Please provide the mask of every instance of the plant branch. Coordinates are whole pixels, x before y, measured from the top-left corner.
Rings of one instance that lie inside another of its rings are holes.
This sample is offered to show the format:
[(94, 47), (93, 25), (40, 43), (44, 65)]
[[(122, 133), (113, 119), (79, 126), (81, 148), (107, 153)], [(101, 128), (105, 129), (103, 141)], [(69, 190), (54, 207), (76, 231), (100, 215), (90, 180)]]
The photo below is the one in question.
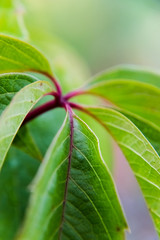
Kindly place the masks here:
[(23, 125), (27, 123), (35, 118), (40, 115), (46, 112), (59, 106), (59, 103), (55, 100), (57, 99), (53, 100), (52, 100), (34, 109), (29, 112), (23, 122)]
[(86, 109), (82, 106), (78, 104), (71, 102), (69, 104), (71, 108), (78, 110), (85, 113), (86, 114), (90, 116), (98, 121), (98, 118), (95, 118), (97, 117), (92, 114)]
[(61, 95), (62, 95), (62, 90), (60, 85), (54, 76), (52, 76), (49, 74), (44, 72), (44, 74), (42, 71), (42, 75), (43, 74), (51, 80), (54, 84), (56, 88), (58, 94)]
[(72, 98), (80, 95), (88, 95), (98, 98), (99, 100), (103, 100), (104, 103), (108, 106), (117, 106), (113, 103), (108, 99), (107, 99), (99, 94), (94, 93), (84, 90), (77, 90), (72, 92), (71, 92), (65, 95), (64, 98), (66, 101), (67, 101)]
[(77, 90), (76, 90), (65, 95), (64, 98), (66, 101), (74, 97), (85, 94), (87, 93), (83, 90), (79, 90), (81, 89)]
[(72, 102), (69, 102), (70, 107), (75, 109), (78, 110), (83, 111), (84, 113), (85, 109), (83, 108), (84, 107), (80, 105)]

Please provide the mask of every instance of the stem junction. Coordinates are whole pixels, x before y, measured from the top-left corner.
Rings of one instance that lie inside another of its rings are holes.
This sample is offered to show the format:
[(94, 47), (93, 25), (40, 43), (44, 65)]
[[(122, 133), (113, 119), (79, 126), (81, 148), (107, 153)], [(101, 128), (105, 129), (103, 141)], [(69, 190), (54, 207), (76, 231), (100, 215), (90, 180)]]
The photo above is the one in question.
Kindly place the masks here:
[(71, 103), (68, 101), (72, 98), (79, 95), (84, 94), (84, 91), (80, 90), (76, 90), (67, 94), (64, 96), (62, 95), (62, 91), (61, 87), (55, 78), (47, 73), (43, 72), (38, 72), (49, 78), (53, 83), (55, 85), (56, 91), (51, 92), (44, 95), (44, 96), (49, 95), (53, 96), (55, 100), (51, 100), (37, 107), (29, 112), (23, 122), (23, 125), (29, 122), (40, 115), (50, 110), (57, 108), (63, 108), (67, 111), (68, 109), (75, 108), (81, 110), (82, 107), (78, 106), (77, 104)]

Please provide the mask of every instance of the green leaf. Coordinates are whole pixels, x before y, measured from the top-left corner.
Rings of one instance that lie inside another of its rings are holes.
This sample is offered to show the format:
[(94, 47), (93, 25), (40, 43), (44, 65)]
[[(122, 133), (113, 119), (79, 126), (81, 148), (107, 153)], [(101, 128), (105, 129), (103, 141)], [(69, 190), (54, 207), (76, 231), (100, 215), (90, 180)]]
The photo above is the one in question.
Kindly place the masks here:
[(124, 111), (122, 111), (120, 112), (124, 115), (134, 123), (140, 131), (144, 134), (147, 139), (155, 149), (159, 155), (160, 157), (160, 128), (156, 127), (146, 120), (140, 118), (133, 114), (130, 114)]
[(9, 149), (11, 144), (21, 125), (24, 119), (27, 114), (40, 98), (46, 93), (52, 91), (52, 88), (48, 82), (42, 81), (37, 81), (37, 82), (30, 84), (19, 91), (15, 96), (9, 105), (5, 110), (0, 117), (0, 168), (1, 168), (4, 161), (4, 159)]
[[(21, 89), (29, 84), (39, 80), (34, 77), (26, 74), (17, 73), (14, 73), (10, 74), (1, 74), (0, 77), (0, 116), (4, 110), (9, 104), (16, 93), (20, 91)], [(29, 154), (33, 157), (38, 159), (42, 158), (40, 153), (30, 133), (28, 128), (25, 127), (25, 130), (24, 128), (18, 132), (17, 136), (14, 142), (14, 145), (21, 149), (23, 151)]]
[(30, 45), (24, 42), (14, 38), (9, 37), (4, 35), (0, 35), (0, 72), (2, 73), (6, 72), (27, 71), (33, 71), (44, 72), (52, 75), (51, 70), (49, 64), (45, 57), (36, 49)]
[(32, 157), (41, 161), (42, 161), (42, 155), (35, 142), (27, 126), (23, 126), (18, 132), (13, 142), (13, 146), (17, 147), (18, 148)]
[(32, 76), (26, 74), (16, 73), (13, 73), (9, 74), (1, 74), (0, 77), (0, 115), (1, 115), (5, 108), (8, 106), (12, 99), (15, 95), (18, 92), (24, 87), (31, 83), (32, 83), (38, 80), (38, 79)]
[(160, 158), (157, 153), (152, 146), (147, 140), (137, 127), (128, 119), (123, 115), (115, 110), (107, 108), (86, 108), (86, 111), (91, 115), (101, 124), (107, 129), (114, 138), (120, 147), (129, 163), (134, 174), (141, 188), (144, 197), (146, 201), (157, 231), (160, 237), (160, 180), (159, 182), (160, 176)]
[(138, 66), (126, 65), (122, 65), (112, 68), (105, 72), (103, 72), (99, 75), (96, 76), (92, 81), (88, 83), (88, 86), (93, 86), (91, 85), (96, 84), (104, 81), (113, 80), (135, 80), (139, 82), (146, 83), (153, 85), (159, 88), (160, 86), (160, 74), (150, 71), (144, 69)]
[[(28, 127), (32, 135), (35, 140), (38, 147), (42, 153), (43, 157), (44, 156), (53, 139), (53, 138), (57, 133), (61, 126), (64, 120), (66, 114), (64, 109), (60, 108), (58, 108), (47, 112), (46, 113), (41, 115), (37, 118), (34, 119), (27, 124)], [(37, 131), (37, 129), (40, 129), (40, 131)], [(41, 101), (43, 102), (43, 98)]]
[[(87, 93), (99, 96), (106, 100), (107, 100), (117, 107), (122, 110), (126, 110), (139, 116), (146, 119), (154, 124), (159, 127), (160, 117), (160, 90), (158, 82), (160, 83), (160, 78), (153, 74), (143, 73), (139, 74), (136, 72), (132, 77), (132, 72), (126, 72), (122, 71), (117, 71), (115, 74), (113, 71), (112, 75), (110, 72), (102, 75), (92, 80), (85, 88), (85, 90)], [(148, 84), (153, 81), (154, 85)], [(122, 74), (124, 73), (124, 79)], [(146, 75), (149, 78), (145, 78)]]
[(28, 186), (33, 178), (39, 166), (39, 161), (32, 158), (15, 148), (11, 147), (8, 154), (5, 162), (0, 174), (0, 232), (0, 240), (13, 240), (15, 235), (23, 220), (24, 215), (28, 202), (29, 194), (30, 194)]
[(94, 240), (98, 239), (109, 240), (113, 239), (116, 240), (124, 239), (124, 231), (126, 224), (114, 187), (113, 181), (103, 160), (100, 153), (98, 140), (94, 134), (85, 123), (81, 121), (78, 117), (74, 115), (70, 125), (68, 115), (63, 125), (57, 136), (54, 140), (49, 149), (35, 179), (31, 189), (32, 193), (27, 214), (22, 230), (17, 238), (19, 240), (36, 240), (63, 239), (86, 240), (90, 239)]

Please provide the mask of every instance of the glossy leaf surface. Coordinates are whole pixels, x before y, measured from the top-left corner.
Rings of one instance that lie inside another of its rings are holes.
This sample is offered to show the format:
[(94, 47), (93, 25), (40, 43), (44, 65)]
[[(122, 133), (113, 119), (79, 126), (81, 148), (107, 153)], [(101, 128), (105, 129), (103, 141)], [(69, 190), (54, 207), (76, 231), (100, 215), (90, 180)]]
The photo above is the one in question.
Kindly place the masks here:
[(56, 240), (60, 239), (64, 240), (68, 239), (73, 240), (90, 239), (95, 240), (102, 239), (110, 240), (112, 239), (117, 240), (124, 239), (124, 230), (127, 226), (117, 197), (112, 179), (105, 164), (102, 159), (100, 152), (97, 138), (87, 125), (74, 115), (73, 122), (73, 126), (70, 127), (69, 118), (67, 117), (61, 129), (49, 149), (31, 189), (32, 191), (29, 207), (22, 231), (17, 239), (20, 240)]
[(128, 119), (120, 113), (112, 109), (106, 108), (86, 108), (87, 111), (101, 124), (109, 131), (116, 141), (127, 159), (140, 186), (144, 197), (146, 201), (157, 231), (160, 237), (160, 175), (160, 158), (157, 153), (148, 141), (136, 126)]

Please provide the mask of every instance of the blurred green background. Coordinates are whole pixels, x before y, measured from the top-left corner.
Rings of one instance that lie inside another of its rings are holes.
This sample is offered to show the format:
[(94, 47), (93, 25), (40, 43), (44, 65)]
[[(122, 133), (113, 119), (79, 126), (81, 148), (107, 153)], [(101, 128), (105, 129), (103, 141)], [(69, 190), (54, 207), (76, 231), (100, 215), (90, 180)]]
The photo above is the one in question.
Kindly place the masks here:
[(86, 62), (93, 73), (100, 71), (116, 64), (126, 63), (137, 64), (157, 68), (160, 66), (160, 49), (159, 45), (160, 33), (160, 2), (156, 0), (83, 0), (79, 1), (73, 0), (25, 0), (27, 8), (28, 18), (27, 16), (28, 27), (30, 25), (39, 31), (45, 30), (52, 35), (57, 35), (71, 45)]
[[(63, 86), (65, 92), (82, 85), (89, 78), (93, 75), (107, 68), (120, 64), (135, 64), (158, 71), (160, 67), (160, 1), (156, 0), (83, 0), (79, 1), (75, 0), (27, 0), (15, 1), (15, 7), (10, 10), (13, 1), (9, 0), (0, 0), (2, 6), (5, 6), (5, 12), (0, 10), (0, 31), (8, 34), (12, 34), (21, 37), (21, 32), (23, 39), (37, 46), (49, 58), (54, 70)], [(99, 126), (97, 131), (97, 125), (91, 123), (90, 119), (85, 119), (94, 130), (99, 137), (103, 155), (110, 167), (112, 155), (114, 155), (116, 160), (114, 165), (113, 172), (122, 203), (131, 229), (131, 233), (126, 233), (128, 240), (157, 240), (158, 238), (155, 232), (140, 191), (127, 163), (115, 143), (113, 153), (110, 139)], [(35, 131), (36, 137), (39, 141), (39, 146), (45, 151), (48, 145), (58, 128), (52, 130), (44, 128), (43, 136), (49, 139), (45, 146), (41, 139), (41, 136), (36, 133), (37, 122), (35, 120), (30, 126), (33, 132)], [(64, 114), (57, 111), (53, 117), (53, 113), (48, 113), (37, 121), (41, 121), (41, 129), (47, 123), (48, 119), (57, 120), (57, 116), (61, 116), (61, 120), (58, 127), (62, 121)], [(91, 104), (92, 100), (82, 98), (83, 103)], [(8, 13), (7, 28), (3, 15), (7, 16)], [(25, 21), (26, 28), (24, 27), (23, 16)]]

